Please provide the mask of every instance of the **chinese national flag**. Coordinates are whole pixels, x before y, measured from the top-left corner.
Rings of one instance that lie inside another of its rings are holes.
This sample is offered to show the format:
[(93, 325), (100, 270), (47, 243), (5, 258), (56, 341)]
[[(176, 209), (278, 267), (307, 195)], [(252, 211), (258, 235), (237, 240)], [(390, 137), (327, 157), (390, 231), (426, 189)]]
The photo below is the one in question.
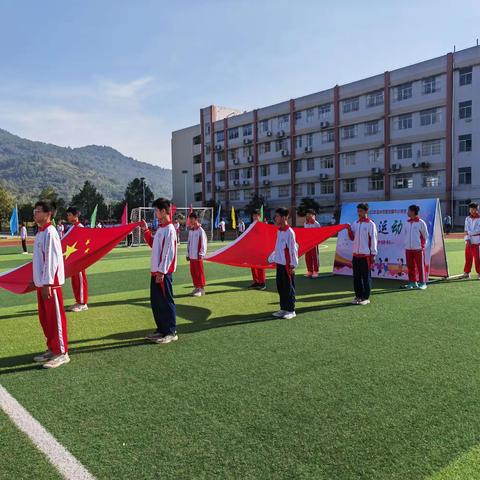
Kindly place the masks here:
[[(110, 228), (92, 229), (73, 227), (61, 240), (64, 258), (65, 276), (67, 278), (77, 274), (81, 271), (86, 269), (95, 263), (107, 254), (135, 228), (141, 223), (133, 223)], [(32, 266), (32, 261), (21, 266), (6, 272), (0, 273), (0, 287), (18, 294), (23, 294), (34, 290)]]

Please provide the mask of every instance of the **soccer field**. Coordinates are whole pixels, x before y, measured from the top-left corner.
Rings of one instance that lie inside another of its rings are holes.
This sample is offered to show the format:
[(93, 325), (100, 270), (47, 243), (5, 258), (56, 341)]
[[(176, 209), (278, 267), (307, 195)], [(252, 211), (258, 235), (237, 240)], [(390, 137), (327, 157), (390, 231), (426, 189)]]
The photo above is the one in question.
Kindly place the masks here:
[[(314, 281), (304, 278), (303, 258), (297, 277), (297, 317), (292, 320), (274, 320), (270, 313), (278, 309), (273, 270), (269, 275), (267, 292), (245, 290), (251, 279), (247, 270), (206, 263), (207, 295), (201, 298), (190, 298), (191, 285), (183, 244), (175, 280), (179, 341), (168, 345), (147, 344), (142, 338), (154, 328), (148, 297), (150, 249), (146, 248), (118, 248), (89, 270), (90, 298), (88, 313), (68, 314), (71, 364), (48, 372), (32, 363), (32, 356), (45, 348), (36, 313), (36, 300), (33, 294), (18, 296), (0, 290), (0, 383), (63, 445), (98, 479), (390, 479), (467, 480), (480, 478), (480, 318), (477, 280), (433, 283), (426, 291), (399, 291), (397, 281), (375, 280), (371, 306), (352, 306), (352, 279), (327, 276)], [(57, 479), (61, 475), (0, 410), (0, 479)], [(460, 273), (463, 265), (463, 240), (447, 241), (450, 274)], [(0, 271), (24, 263), (26, 257), (12, 253), (19, 249), (1, 248)], [(335, 242), (330, 240), (321, 251), (322, 273), (331, 272)], [(72, 300), (69, 281), (64, 289), (67, 306)]]

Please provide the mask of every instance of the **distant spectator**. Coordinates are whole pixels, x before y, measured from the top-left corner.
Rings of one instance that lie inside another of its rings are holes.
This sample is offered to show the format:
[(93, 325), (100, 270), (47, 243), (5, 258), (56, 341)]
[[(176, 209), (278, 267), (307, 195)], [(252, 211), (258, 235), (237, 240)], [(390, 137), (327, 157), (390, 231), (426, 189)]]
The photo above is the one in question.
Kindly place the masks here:
[(59, 220), (57, 226), (57, 231), (61, 239), (62, 238), (63, 238), (65, 230), (65, 227), (62, 220)]
[(20, 235), (23, 252), (23, 254), (28, 254), (27, 247), (27, 229), (24, 222), (21, 222), (20, 227)]
[(218, 229), (220, 234), (220, 238), (223, 243), (225, 239), (226, 224), (224, 219), (222, 218), (218, 225)]
[(444, 230), (447, 235), (450, 233), (451, 233), (452, 227), (452, 218), (450, 215), (446, 215), (444, 218)]

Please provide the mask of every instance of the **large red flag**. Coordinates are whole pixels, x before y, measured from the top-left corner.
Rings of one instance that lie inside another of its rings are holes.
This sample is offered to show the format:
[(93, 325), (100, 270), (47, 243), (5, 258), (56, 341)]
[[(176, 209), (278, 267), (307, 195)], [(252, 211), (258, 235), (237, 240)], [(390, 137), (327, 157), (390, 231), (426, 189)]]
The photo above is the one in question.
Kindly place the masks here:
[[(240, 267), (259, 268), (274, 268), (274, 264), (268, 263), (268, 258), (275, 248), (276, 239), (278, 228), (274, 226), (260, 222), (254, 222), (242, 235), (233, 242), (226, 246), (206, 256), (205, 260), (222, 264)], [(305, 255), (305, 253), (347, 227), (347, 225), (341, 224), (342, 225), (329, 226), (318, 228), (293, 228), (296, 235), (296, 240), (299, 247), (299, 256)]]
[[(65, 272), (65, 278), (70, 277), (89, 267), (99, 260), (108, 253), (128, 234), (141, 223), (131, 223), (131, 224), (108, 228), (96, 229), (90, 229), (74, 227), (63, 237), (61, 241), (64, 258)], [(34, 290), (33, 282), (32, 261), (21, 266), (6, 272), (0, 273), (0, 287), (1, 287), (14, 293), (21, 294)]]

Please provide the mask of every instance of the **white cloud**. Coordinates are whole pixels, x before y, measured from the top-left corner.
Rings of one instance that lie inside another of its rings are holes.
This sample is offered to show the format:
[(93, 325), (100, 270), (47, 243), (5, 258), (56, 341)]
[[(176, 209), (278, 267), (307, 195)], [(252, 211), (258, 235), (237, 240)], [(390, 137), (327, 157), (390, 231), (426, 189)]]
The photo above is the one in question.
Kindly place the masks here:
[(153, 82), (153, 77), (148, 76), (125, 83), (120, 83), (107, 80), (102, 83), (103, 90), (106, 95), (113, 97), (126, 98), (130, 99), (135, 98), (141, 94), (145, 87)]

